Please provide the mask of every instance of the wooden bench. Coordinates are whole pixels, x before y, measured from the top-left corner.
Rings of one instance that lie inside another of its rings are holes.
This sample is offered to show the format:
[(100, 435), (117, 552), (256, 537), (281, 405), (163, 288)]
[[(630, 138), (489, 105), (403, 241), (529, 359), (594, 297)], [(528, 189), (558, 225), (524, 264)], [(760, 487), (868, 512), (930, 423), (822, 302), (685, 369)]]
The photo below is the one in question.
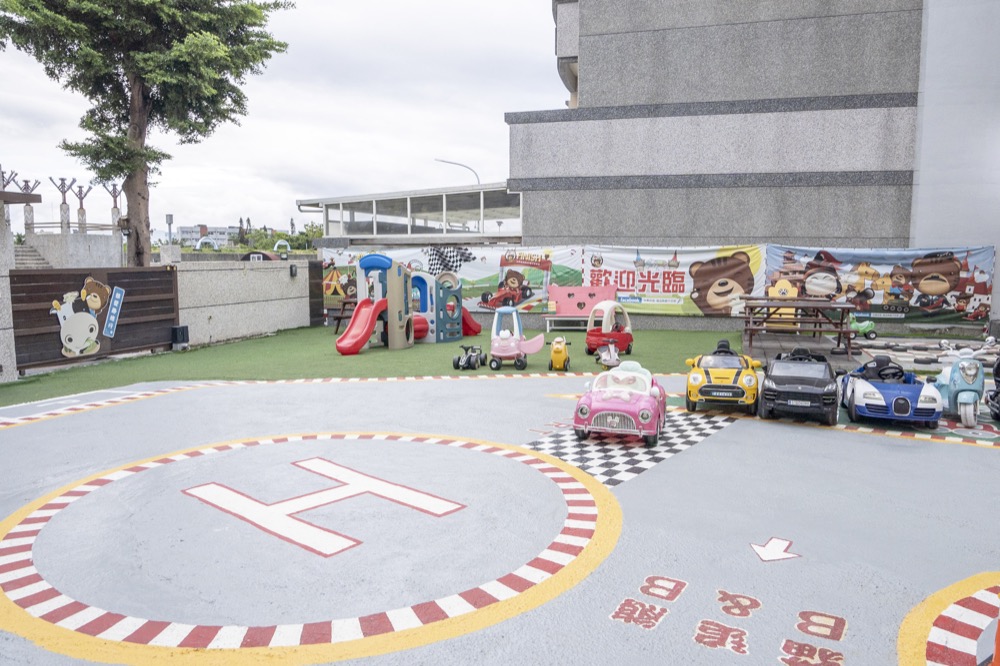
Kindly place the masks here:
[[(848, 315), (856, 308), (850, 303), (832, 303), (825, 299), (800, 298), (787, 299), (773, 298), (744, 298), (744, 333), (747, 339), (747, 349), (752, 349), (754, 335), (759, 333), (810, 334), (814, 337), (822, 333), (837, 334), (836, 346), (844, 345), (849, 357), (851, 353), (850, 321)], [(794, 316), (790, 316), (790, 312), (794, 312)]]

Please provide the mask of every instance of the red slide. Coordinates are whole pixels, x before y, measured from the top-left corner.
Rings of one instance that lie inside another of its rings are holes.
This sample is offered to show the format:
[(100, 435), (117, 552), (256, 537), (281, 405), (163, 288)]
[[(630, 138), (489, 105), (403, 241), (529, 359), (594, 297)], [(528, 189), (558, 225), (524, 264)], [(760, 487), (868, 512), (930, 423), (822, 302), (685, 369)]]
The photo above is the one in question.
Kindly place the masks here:
[(463, 336), (476, 336), (481, 332), (482, 326), (473, 318), (468, 309), (462, 307), (462, 318)]
[(374, 302), (369, 299), (363, 299), (357, 304), (347, 328), (344, 333), (337, 339), (336, 344), (337, 351), (343, 355), (353, 355), (359, 353), (368, 341), (374, 329), (379, 315), (387, 309), (387, 300), (383, 298)]

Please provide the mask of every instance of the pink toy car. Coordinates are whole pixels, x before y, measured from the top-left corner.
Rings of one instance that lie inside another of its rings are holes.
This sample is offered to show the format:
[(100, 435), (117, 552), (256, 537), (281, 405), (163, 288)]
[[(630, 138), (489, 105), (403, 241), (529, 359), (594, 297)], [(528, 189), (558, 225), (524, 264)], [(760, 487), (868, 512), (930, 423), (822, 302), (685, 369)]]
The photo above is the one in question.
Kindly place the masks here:
[(489, 362), (490, 368), (495, 371), (501, 369), (503, 360), (512, 360), (516, 369), (521, 370), (525, 369), (527, 365), (527, 355), (539, 352), (545, 344), (544, 335), (540, 334), (529, 340), (524, 337), (519, 314), (516, 308), (504, 306), (496, 309), (492, 330), (490, 353), (492, 357)]
[(656, 447), (661, 429), (665, 425), (666, 403), (666, 393), (649, 371), (642, 368), (636, 361), (626, 361), (616, 368), (599, 374), (589, 389), (578, 401), (574, 417), (574, 433), (578, 439), (584, 440), (593, 432), (600, 432), (638, 436), (642, 437), (647, 448)]

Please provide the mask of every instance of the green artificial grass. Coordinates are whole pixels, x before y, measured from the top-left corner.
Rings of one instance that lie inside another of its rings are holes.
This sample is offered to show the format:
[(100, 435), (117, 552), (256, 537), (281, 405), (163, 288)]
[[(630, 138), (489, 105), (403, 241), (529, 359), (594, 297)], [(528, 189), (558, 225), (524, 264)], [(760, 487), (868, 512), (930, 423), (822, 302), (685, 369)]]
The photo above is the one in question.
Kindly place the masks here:
[[(342, 377), (379, 377), (476, 374), (494, 374), (488, 367), (462, 371), (453, 370), (452, 358), (461, 353), (459, 343), (419, 344), (405, 350), (374, 348), (353, 356), (342, 356), (335, 349), (336, 337), (328, 326), (284, 331), (272, 336), (198, 348), (183, 352), (159, 353), (104, 360), (86, 365), (29, 374), (10, 384), (0, 384), (0, 406), (23, 403), (144, 382), (165, 381), (304, 379)], [(742, 348), (739, 333), (676, 331), (637, 331), (632, 355), (621, 358), (637, 361), (655, 374), (687, 371), (683, 360), (714, 349), (719, 338), (729, 339), (734, 349)], [(570, 342), (571, 372), (587, 372), (598, 370), (594, 357), (585, 355), (584, 333), (571, 331), (546, 333), (548, 342), (561, 335)], [(548, 372), (549, 347), (529, 357), (526, 372)], [(488, 353), (490, 339), (485, 329), (480, 335), (463, 339), (460, 344), (479, 345)], [(517, 373), (512, 363), (505, 361), (501, 373)], [(539, 331), (527, 331), (525, 336), (532, 337)]]

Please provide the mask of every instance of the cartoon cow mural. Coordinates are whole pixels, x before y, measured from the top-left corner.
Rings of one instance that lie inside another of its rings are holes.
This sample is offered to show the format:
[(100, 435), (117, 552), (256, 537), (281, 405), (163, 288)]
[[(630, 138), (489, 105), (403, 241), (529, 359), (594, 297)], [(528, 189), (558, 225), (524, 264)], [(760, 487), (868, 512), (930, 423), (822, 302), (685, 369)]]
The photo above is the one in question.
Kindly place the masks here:
[(63, 345), (62, 354), (68, 358), (90, 355), (99, 351), (101, 345), (98, 338), (100, 329), (97, 319), (89, 309), (75, 311), (74, 304), (79, 300), (80, 292), (68, 292), (64, 295), (62, 303), (54, 301), (50, 313), (56, 315), (60, 324), (60, 337)]

